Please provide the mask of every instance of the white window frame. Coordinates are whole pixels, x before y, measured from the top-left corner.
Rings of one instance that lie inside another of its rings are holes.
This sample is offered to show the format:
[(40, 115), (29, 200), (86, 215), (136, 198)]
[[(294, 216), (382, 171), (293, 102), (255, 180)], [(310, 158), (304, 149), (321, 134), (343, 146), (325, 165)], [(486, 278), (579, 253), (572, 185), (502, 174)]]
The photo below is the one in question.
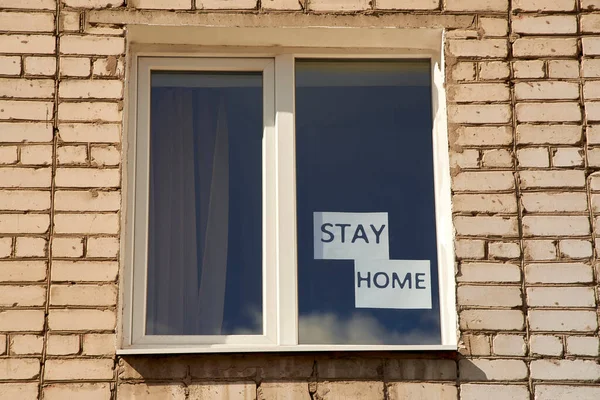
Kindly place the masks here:
[[(222, 51), (206, 53), (173, 52), (166, 48), (160, 51), (134, 51), (131, 56), (128, 80), (129, 90), (128, 119), (126, 180), (124, 186), (124, 194), (127, 201), (124, 222), (126, 235), (122, 253), (122, 273), (123, 281), (121, 297), (123, 306), (120, 354), (201, 353), (226, 352), (384, 350), (457, 350), (457, 321), (455, 295), (453, 234), (450, 197), (450, 181), (444, 83), (444, 68), (441, 48), (418, 52), (401, 50), (353, 52), (348, 50), (296, 49), (279, 49), (275, 51)], [(433, 149), (440, 310), (441, 344), (433, 345), (298, 345), (298, 327), (295, 140), (294, 106), (295, 98), (294, 67), (296, 58), (403, 59), (427, 59), (431, 60), (433, 123)], [(263, 175), (263, 335), (190, 336), (186, 335), (144, 335), (146, 312), (147, 233), (150, 105), (150, 74), (151, 70), (196, 71), (262, 71), (264, 104)]]

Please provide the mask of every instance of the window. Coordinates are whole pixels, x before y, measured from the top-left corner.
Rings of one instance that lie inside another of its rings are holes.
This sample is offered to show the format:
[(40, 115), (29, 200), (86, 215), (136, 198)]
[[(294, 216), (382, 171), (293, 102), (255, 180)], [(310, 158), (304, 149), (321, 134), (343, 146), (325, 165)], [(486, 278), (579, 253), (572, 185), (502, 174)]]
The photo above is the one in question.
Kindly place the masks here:
[(131, 125), (128, 216), (130, 285), (125, 297), (124, 352), (189, 352), (298, 350), (455, 349), (452, 246), (446, 136), (443, 121), (443, 97), (437, 89), (441, 66), (433, 56), (319, 55), (288, 53), (261, 57), (187, 57), (139, 56), (132, 76), (136, 98)]

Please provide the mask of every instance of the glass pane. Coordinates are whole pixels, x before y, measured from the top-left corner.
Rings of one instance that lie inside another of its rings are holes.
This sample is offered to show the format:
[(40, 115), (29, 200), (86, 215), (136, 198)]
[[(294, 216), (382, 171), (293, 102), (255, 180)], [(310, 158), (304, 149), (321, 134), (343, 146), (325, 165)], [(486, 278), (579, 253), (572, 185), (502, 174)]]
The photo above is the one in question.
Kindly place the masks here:
[(428, 60), (397, 61), (345, 60), (298, 60), (296, 64), (296, 113), (299, 341), (303, 344), (375, 344), (400, 345), (441, 343), (434, 202), (430, 65)]
[(262, 157), (263, 101), (261, 73), (241, 73), (197, 72), (193, 73), (152, 72), (151, 95), (150, 174), (147, 304), (146, 334), (151, 335), (226, 335), (263, 333), (262, 284)]

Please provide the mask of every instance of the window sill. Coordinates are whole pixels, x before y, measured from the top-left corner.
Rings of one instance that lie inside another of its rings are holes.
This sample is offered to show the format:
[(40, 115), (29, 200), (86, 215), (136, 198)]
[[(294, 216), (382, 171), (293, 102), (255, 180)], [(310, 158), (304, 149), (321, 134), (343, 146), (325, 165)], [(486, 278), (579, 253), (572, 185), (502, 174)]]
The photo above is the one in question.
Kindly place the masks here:
[(145, 355), (162, 354), (227, 353), (274, 352), (320, 352), (343, 351), (457, 351), (457, 345), (304, 345), (282, 346), (255, 346), (235, 345), (179, 346), (158, 347), (138, 346), (133, 345), (129, 347), (117, 350), (117, 355)]

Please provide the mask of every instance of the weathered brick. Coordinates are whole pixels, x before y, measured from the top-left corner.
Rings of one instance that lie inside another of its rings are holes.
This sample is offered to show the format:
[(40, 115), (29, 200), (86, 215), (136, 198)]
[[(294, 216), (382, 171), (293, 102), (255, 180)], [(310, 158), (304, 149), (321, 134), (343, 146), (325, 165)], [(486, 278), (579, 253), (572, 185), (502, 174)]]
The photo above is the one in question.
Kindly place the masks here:
[(46, 233), (49, 227), (49, 216), (41, 214), (0, 214), (0, 232), (5, 233)]
[(518, 103), (516, 106), (516, 117), (519, 122), (579, 122), (581, 119), (581, 110), (578, 103), (564, 102), (566, 103)]
[(498, 306), (513, 307), (522, 305), (521, 292), (520, 287), (484, 286), (459, 286), (457, 290), (457, 301), (460, 306)]
[[(60, 233), (98, 234), (117, 234), (119, 230), (119, 214), (56, 214), (54, 218), (55, 232)], [(0, 229), (2, 227), (0, 215)]]
[(15, 248), (15, 255), (18, 257), (42, 257), (46, 256), (46, 252), (47, 240), (44, 238), (24, 237), (20, 237), (16, 239)]
[(78, 8), (97, 8), (118, 7), (124, 5), (124, 0), (62, 0), (65, 6), (69, 7)]
[(527, 37), (517, 39), (513, 44), (513, 53), (515, 57), (546, 57), (569, 56), (577, 56), (577, 42), (576, 38), (552, 38), (548, 37), (540, 38), (534, 38)]
[(55, 50), (55, 38), (51, 35), (32, 35), (17, 34), (13, 35), (0, 35), (0, 53), (5, 53), (28, 54), (32, 53), (43, 54), (52, 54)]
[[(122, 383), (118, 385), (117, 392), (119, 397), (122, 398), (135, 400), (139, 399), (156, 400), (164, 399), (177, 400), (183, 400), (186, 398), (184, 386), (182, 384), (172, 383), (165, 383), (157, 385), (149, 385), (142, 383)], [(211, 397), (196, 397), (199, 398), (213, 398)], [(245, 397), (241, 397), (238, 399), (246, 399)]]
[(120, 126), (115, 124), (59, 124), (59, 134), (62, 141), (69, 142), (85, 142), (108, 143), (116, 143), (120, 141)]
[(553, 385), (539, 384), (535, 386), (535, 396), (536, 400), (552, 400), (556, 399), (571, 400), (595, 400), (599, 398), (600, 394), (600, 387), (596, 385), (592, 386), (583, 386), (579, 385), (575, 386), (563, 385)]
[(87, 248), (86, 257), (111, 258), (117, 257), (119, 250), (120, 244), (118, 238), (106, 237), (99, 237), (97, 238), (88, 238), (86, 249)]
[(64, 80), (60, 82), (59, 89), (59, 96), (62, 98), (78, 98), (82, 99), (93, 98), (99, 98), (118, 99), (122, 97), (123, 85), (121, 81), (117, 80)]
[(113, 334), (87, 334), (83, 336), (82, 354), (89, 355), (113, 355), (116, 350), (116, 336)]
[(75, 121), (104, 122), (117, 122), (121, 121), (122, 114), (119, 105), (116, 103), (96, 102), (92, 103), (90, 102), (68, 103), (63, 102), (58, 105), (58, 118), (62, 121)]
[(0, 281), (5, 282), (34, 282), (43, 281), (46, 276), (46, 261), (0, 261)]
[(71, 306), (75, 305), (86, 306), (111, 306), (116, 304), (117, 292), (115, 285), (87, 285), (83, 284), (67, 285), (51, 285), (50, 294), (50, 305), (60, 305)]
[(41, 335), (11, 335), (10, 348), (11, 355), (33, 355), (42, 353), (43, 345), (43, 341), (44, 337)]
[(60, 38), (60, 50), (61, 54), (97, 55), (119, 55), (123, 53), (125, 49), (125, 43), (124, 38), (118, 37), (86, 36), (65, 35)]
[(548, 34), (573, 34), (577, 33), (577, 20), (575, 15), (553, 15), (535, 16), (524, 14), (526, 15), (517, 15), (513, 17), (512, 24), (512, 28), (514, 32), (518, 33), (543, 35)]
[[(241, 10), (249, 10), (257, 8), (257, 0), (195, 0), (196, 7), (197, 9), (214, 10), (224, 9)], [(342, 3), (335, 0), (319, 0), (308, 4), (312, 6), (315, 3), (321, 3), (325, 9), (329, 7), (337, 10), (336, 5), (340, 3), (340, 8), (343, 8), (350, 2), (346, 1)]]
[[(49, 330), (112, 330), (115, 328), (116, 318), (115, 311), (105, 310), (97, 310), (51, 309), (48, 316)], [(72, 376), (65, 379), (74, 379)], [(89, 376), (87, 379), (91, 379)]]
[(599, 55), (600, 55), (600, 37), (583, 37), (582, 40), (583, 49), (583, 53), (585, 56), (594, 55), (592, 56)]
[(508, 171), (491, 172), (490, 171), (462, 172), (453, 177), (453, 189), (457, 191), (483, 191), (481, 192), (513, 189), (515, 184), (512, 172)]
[(493, 351), (495, 355), (508, 356), (525, 356), (527, 347), (526, 345), (524, 336), (518, 335), (501, 334), (495, 336), (493, 340)]
[(531, 307), (595, 307), (595, 294), (593, 289), (589, 287), (534, 287), (532, 288), (527, 288), (527, 304)]
[(483, 152), (482, 163), (484, 167), (504, 167), (508, 168), (512, 167), (513, 163), (513, 159), (512, 155), (510, 151), (505, 149), (495, 149), (493, 150), (488, 150)]
[(54, 0), (0, 0), (0, 8), (26, 9), (37, 10), (53, 10), (57, 7)]
[(544, 61), (538, 60), (533, 60), (529, 61), (517, 61), (513, 62), (514, 76), (517, 78), (542, 78), (545, 76), (545, 72)]
[(596, 361), (580, 360), (535, 360), (531, 362), (531, 375), (533, 379), (556, 380), (595, 380), (600, 379), (600, 366)]
[[(14, 383), (0, 383), (0, 398), (8, 399), (31, 400), (38, 400), (38, 383), (20, 382)], [(0, 4), (3, 2), (0, 0)]]
[(488, 248), (490, 258), (495, 259), (510, 259), (517, 258), (521, 256), (521, 250), (518, 243), (512, 242), (490, 242)]
[(574, 82), (552, 81), (545, 81), (541, 82), (518, 82), (515, 86), (515, 95), (518, 100), (545, 99), (579, 99), (579, 84)]
[(458, 259), (480, 259), (484, 258), (485, 254), (485, 241), (481, 240), (474, 240), (460, 239), (455, 241), (455, 253)]
[(7, 100), (0, 100), (0, 119), (7, 120), (24, 120), (47, 121), (52, 118), (54, 106), (52, 102), (40, 101)]
[(62, 57), (60, 59), (60, 72), (61, 76), (76, 77), (88, 77), (91, 72), (91, 62), (89, 58)]
[(584, 336), (567, 336), (566, 341), (566, 347), (568, 355), (580, 355), (593, 357), (597, 357), (599, 354), (600, 342), (598, 337)]
[(68, 238), (54, 238), (52, 244), (52, 253), (53, 257), (75, 258), (83, 256), (83, 238), (74, 238), (70, 237)]
[(83, 145), (77, 146), (61, 146), (57, 148), (56, 156), (58, 164), (62, 165), (66, 165), (70, 164), (74, 165), (79, 164), (87, 164), (88, 160), (87, 150), (87, 146)]
[(446, 0), (446, 10), (453, 11), (475, 11), (473, 10), (482, 11), (506, 11), (508, 8), (508, 0)]
[(45, 380), (80, 380), (101, 379), (108, 380), (113, 378), (113, 360), (109, 359), (50, 359), (46, 361), (44, 373)]
[(0, 122), (0, 142), (44, 142), (52, 140), (52, 128), (51, 124), (43, 123), (30, 123)]
[(58, 168), (56, 171), (55, 182), (58, 187), (118, 187), (120, 184), (120, 171), (116, 169), (79, 168)]
[(530, 341), (530, 347), (533, 354), (541, 355), (558, 356), (562, 355), (563, 351), (563, 347), (562, 342), (560, 338), (556, 336), (546, 335), (532, 335)]
[(307, 382), (267, 382), (263, 381), (257, 389), (257, 396), (258, 400), (281, 399), (306, 400), (310, 400), (311, 396)]
[(461, 400), (479, 400), (483, 399), (490, 400), (503, 400), (507, 399), (518, 400), (528, 400), (530, 399), (528, 387), (524, 385), (516, 385), (498, 384), (494, 385), (486, 384), (461, 384)]
[(579, 77), (579, 60), (549, 60), (548, 63), (548, 72), (550, 78), (571, 78), (575, 79)]
[[(492, 18), (480, 17), (479, 22), (479, 26), (483, 33), (484, 37), (506, 36), (508, 32), (508, 21), (503, 18)], [(487, 63), (483, 63), (479, 66), (482, 67)], [(504, 68), (508, 69), (506, 63), (502, 63), (506, 65)], [(480, 71), (480, 78), (481, 76), (481, 69)]]
[(525, 278), (528, 283), (587, 283), (592, 281), (592, 270), (591, 266), (581, 263), (554, 263), (550, 264), (528, 264), (525, 268)]
[(591, 257), (593, 252), (592, 247), (592, 242), (585, 240), (560, 240), (560, 249), (561, 257), (568, 258), (586, 258)]
[(452, 85), (448, 87), (447, 94), (449, 101), (458, 102), (486, 102), (493, 101), (500, 102), (509, 100), (510, 96), (509, 90), (507, 85), (498, 83), (499, 84), (472, 84)]
[(526, 236), (567, 236), (586, 235), (590, 233), (589, 217), (579, 216), (533, 216), (529, 215), (524, 217), (523, 218), (523, 234)]
[(507, 56), (508, 52), (508, 44), (506, 39), (483, 39), (481, 40), (453, 40), (449, 41), (448, 48), (451, 55), (458, 57), (502, 58)]
[[(509, 63), (502, 61), (487, 61), (479, 63), (479, 78), (483, 80), (493, 80), (506, 79), (510, 76), (510, 72)], [(480, 21), (484, 21), (483, 17)]]
[(471, 360), (463, 359), (459, 361), (460, 381), (472, 381), (521, 380), (526, 378), (528, 373), (526, 364), (520, 360), (499, 360), (473, 359)]
[(429, 384), (400, 382), (388, 383), (387, 388), (388, 398), (391, 400), (416, 399), (425, 399), (452, 400), (457, 399), (457, 389), (454, 385), (444, 384)]
[(27, 98), (52, 98), (54, 91), (54, 82), (49, 79), (25, 79), (21, 78), (17, 79), (13, 78), (0, 78), (0, 97)]
[(517, 234), (517, 220), (513, 217), (498, 217), (478, 216), (474, 217), (460, 216), (456, 216), (454, 220), (456, 231), (459, 235), (465, 235), (469, 236), (478, 235), (488, 235), (509, 236), (513, 236)]
[[(0, 331), (11, 331), (15, 332), (20, 331), (42, 331), (44, 324), (44, 310), (2, 310), (0, 313)], [(2, 371), (1, 367), (0, 371)]]
[(92, 165), (103, 166), (116, 166), (120, 164), (121, 160), (121, 152), (117, 147), (113, 146), (94, 146), (90, 148), (90, 153), (91, 161)]
[(40, 306), (44, 306), (46, 299), (46, 289), (42, 286), (32, 285), (22, 286), (4, 285), (0, 287), (0, 306), (5, 307), (17, 307)]
[(583, 157), (584, 153), (584, 150), (579, 148), (560, 148), (552, 150), (552, 163), (554, 167), (571, 167), (584, 166), (584, 161)]
[(458, 282), (520, 282), (521, 278), (520, 270), (518, 266), (510, 263), (466, 263), (462, 262), (460, 266), (457, 278)]
[(547, 148), (543, 147), (539, 147), (535, 148), (522, 148), (517, 150), (517, 157), (518, 163), (520, 167), (538, 167), (540, 168), (549, 167), (550, 163), (549, 158), (549, 154)]
[(517, 207), (516, 196), (513, 194), (499, 194), (492, 193), (488, 194), (456, 194), (452, 197), (453, 211), (476, 212), (501, 213), (513, 213), (517, 211)]
[[(114, 262), (88, 261), (54, 261), (53, 264), (51, 280), (55, 282), (90, 282), (115, 281), (118, 271), (118, 264)], [(0, 272), (0, 278), (2, 276)]]
[(38, 359), (26, 358), (4, 358), (0, 360), (0, 380), (33, 379), (38, 377), (40, 370), (40, 362)]
[(21, 149), (21, 163), (24, 165), (51, 165), (52, 161), (52, 145), (30, 145), (28, 146), (23, 146)]
[(49, 335), (47, 339), (47, 354), (52, 355), (72, 355), (78, 353), (80, 348), (79, 340), (79, 336), (75, 335)]
[(523, 192), (521, 198), (524, 209), (528, 212), (568, 212), (587, 211), (587, 195), (583, 192), (561, 192), (557, 193), (547, 192)]
[[(369, 8), (369, 4), (367, 0), (314, 0), (309, 3), (310, 10), (317, 11), (336, 11), (340, 12), (347, 11), (352, 11), (365, 10)], [(203, 0), (196, 0), (201, 1)]]
[(50, 192), (42, 191), (21, 190), (17, 191), (11, 190), (0, 190), (0, 210), (29, 211), (37, 211), (50, 209)]
[(160, 9), (191, 9), (192, 3), (193, 0), (131, 0), (128, 4), (133, 7), (137, 8)]
[[(256, 384), (251, 381), (247, 382), (236, 382), (228, 383), (212, 382), (193, 384), (189, 386), (190, 398), (207, 399), (221, 399), (244, 400), (256, 400)], [(306, 394), (308, 394), (308, 387), (306, 387)]]
[(0, 75), (19, 75), (21, 72), (21, 58), (16, 56), (0, 56)]
[(110, 383), (54, 383), (43, 386), (43, 396), (44, 400), (56, 400), (71, 399), (79, 397), (86, 400), (106, 400), (111, 398), (111, 390)]
[(584, 171), (576, 170), (564, 170), (562, 171), (521, 171), (520, 174), (522, 188), (549, 188), (572, 187), (584, 187), (585, 183), (585, 178)]
[(594, 311), (548, 310), (536, 310), (529, 310), (530, 329), (533, 331), (555, 331), (574, 332), (578, 331), (583, 332), (595, 331), (598, 327), (596, 315)]
[(518, 142), (522, 144), (578, 144), (582, 139), (582, 127), (578, 125), (535, 125), (521, 124), (517, 126)]
[(448, 110), (449, 122), (454, 123), (480, 124), (485, 123), (508, 123), (511, 119), (511, 110), (509, 106), (504, 104), (488, 104), (482, 105), (463, 104), (459, 105), (449, 105)]
[(522, 330), (524, 326), (524, 316), (522, 311), (516, 310), (465, 310), (460, 312), (460, 325), (461, 329), (478, 330)]
[(517, 10), (528, 11), (573, 11), (575, 8), (575, 4), (576, 0), (554, 0), (550, 1), (544, 0), (514, 0), (513, 5), (513, 9)]

